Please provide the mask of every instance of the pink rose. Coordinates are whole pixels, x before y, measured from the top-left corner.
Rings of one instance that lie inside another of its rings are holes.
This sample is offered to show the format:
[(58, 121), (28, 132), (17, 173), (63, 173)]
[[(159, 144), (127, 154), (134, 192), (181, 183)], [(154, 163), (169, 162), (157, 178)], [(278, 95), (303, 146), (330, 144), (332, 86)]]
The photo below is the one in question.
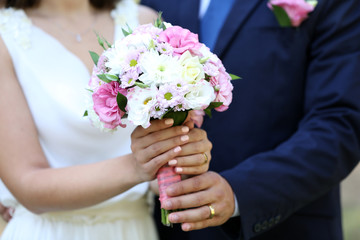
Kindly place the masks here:
[(304, 0), (270, 0), (268, 3), (268, 8), (273, 9), (272, 5), (273, 6), (277, 6), (283, 8), (287, 14), (291, 22), (292, 26), (297, 27), (308, 17), (308, 14), (314, 10), (314, 6), (310, 4)]
[(187, 29), (182, 28), (178, 26), (174, 26), (168, 28), (162, 32), (159, 36), (160, 41), (169, 43), (174, 49), (174, 55), (178, 55), (177, 56), (181, 55), (188, 50), (191, 52), (195, 51), (200, 49), (202, 45), (199, 41), (198, 39), (198, 35), (191, 32)]
[(210, 83), (218, 90), (216, 93), (216, 97), (214, 101), (215, 102), (221, 102), (224, 104), (214, 109), (220, 112), (222, 112), (228, 109), (232, 101), (232, 94), (233, 86), (231, 82), (231, 78), (229, 74), (228, 74), (223, 66), (221, 66), (219, 70), (219, 75), (215, 77), (211, 77), (210, 79)]
[(99, 117), (101, 121), (105, 123), (105, 128), (113, 129), (118, 126), (125, 127), (125, 125), (121, 123), (121, 119), (125, 113), (120, 110), (117, 103), (117, 96), (118, 92), (126, 96), (126, 90), (119, 87), (119, 83), (114, 81), (110, 83), (105, 83), (101, 84), (97, 90), (92, 96), (94, 104), (94, 110)]

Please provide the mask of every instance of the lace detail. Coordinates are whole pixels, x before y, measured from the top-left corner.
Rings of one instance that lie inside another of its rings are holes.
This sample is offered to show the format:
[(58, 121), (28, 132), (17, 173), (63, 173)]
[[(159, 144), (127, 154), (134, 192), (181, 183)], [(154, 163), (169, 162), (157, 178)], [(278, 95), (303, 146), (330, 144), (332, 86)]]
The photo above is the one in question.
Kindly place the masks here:
[(30, 37), (32, 24), (30, 19), (28, 18), (23, 10), (18, 10), (11, 8), (0, 9), (0, 35), (12, 37), (11, 38), (18, 44), (25, 49), (31, 48), (31, 42)]
[(114, 20), (116, 25), (120, 26), (124, 26), (129, 25), (129, 27), (134, 28), (138, 25), (138, 7), (137, 3), (133, 0), (123, 0), (118, 3), (117, 4), (115, 8), (111, 12), (111, 16), (112, 16)]

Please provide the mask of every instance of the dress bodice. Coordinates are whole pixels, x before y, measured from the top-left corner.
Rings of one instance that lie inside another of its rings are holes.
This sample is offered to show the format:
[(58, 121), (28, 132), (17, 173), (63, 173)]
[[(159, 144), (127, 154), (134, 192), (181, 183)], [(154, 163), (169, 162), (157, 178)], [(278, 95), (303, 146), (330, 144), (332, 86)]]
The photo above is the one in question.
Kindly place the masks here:
[[(32, 23), (24, 11), (11, 8), (7, 9), (0, 9), (0, 34), (12, 59), (16, 75), (26, 98), (38, 131), (40, 144), (51, 167), (57, 168), (92, 163), (130, 153), (130, 135), (135, 127), (128, 122), (126, 128), (120, 128), (115, 132), (111, 133), (103, 132), (91, 125), (90, 121), (82, 116), (86, 108), (88, 94), (86, 88), (90, 78), (90, 74), (84, 63), (74, 54), (67, 49), (56, 39)], [(133, 0), (122, 0), (111, 13), (115, 23), (115, 40), (123, 36), (121, 29), (127, 24), (131, 27), (138, 25), (138, 7)], [(149, 184), (140, 184), (121, 195), (116, 199), (131, 196), (136, 198), (142, 196), (146, 191)], [(6, 204), (13, 205), (15, 200), (7, 191), (4, 186), (0, 186), (0, 200)]]

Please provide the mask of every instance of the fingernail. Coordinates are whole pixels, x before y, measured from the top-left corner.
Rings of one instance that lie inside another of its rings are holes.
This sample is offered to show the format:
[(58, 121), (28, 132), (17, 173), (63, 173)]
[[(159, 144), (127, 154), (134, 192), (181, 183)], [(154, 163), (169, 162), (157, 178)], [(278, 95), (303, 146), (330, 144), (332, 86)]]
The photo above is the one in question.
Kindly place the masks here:
[(184, 231), (189, 231), (191, 229), (189, 224), (184, 224), (183, 223), (182, 228)]
[(170, 201), (166, 201), (164, 204), (165, 208), (171, 208), (172, 207), (172, 203)]
[(166, 125), (172, 125), (174, 122), (174, 120), (170, 118), (168, 119), (166, 119), (165, 122)]
[(171, 166), (176, 165), (177, 164), (177, 160), (171, 160), (167, 163)]
[(181, 141), (185, 142), (185, 141), (189, 140), (189, 136), (188, 135), (185, 135), (181, 136)]
[(171, 214), (169, 217), (171, 222), (175, 222), (179, 220), (179, 216), (176, 214)]
[(183, 168), (177, 167), (175, 169), (176, 173), (177, 171), (178, 173), (183, 172)]
[(183, 133), (187, 133), (189, 130), (190, 129), (186, 126), (184, 126), (183, 128), (182, 126), (182, 131)]
[(174, 151), (176, 153), (181, 151), (181, 147), (179, 146), (175, 148)]
[(15, 210), (14, 208), (9, 208), (9, 214), (12, 218), (14, 216)]

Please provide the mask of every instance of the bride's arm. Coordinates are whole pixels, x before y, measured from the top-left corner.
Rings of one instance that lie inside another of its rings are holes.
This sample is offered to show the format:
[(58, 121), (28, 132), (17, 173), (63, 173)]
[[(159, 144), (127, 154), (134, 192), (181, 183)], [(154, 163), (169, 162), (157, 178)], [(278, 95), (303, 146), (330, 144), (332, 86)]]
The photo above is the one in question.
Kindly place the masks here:
[[(41, 213), (49, 211), (74, 209), (94, 205), (121, 193), (141, 182), (154, 179), (157, 169), (180, 153), (173, 150), (184, 142), (180, 141), (180, 136), (184, 134), (179, 127), (172, 128), (163, 121), (153, 125), (148, 131), (156, 131), (165, 128), (161, 141), (156, 143), (148, 137), (142, 146), (145, 150), (92, 164), (82, 165), (57, 169), (50, 168), (38, 140), (38, 134), (25, 98), (17, 80), (10, 57), (3, 43), (0, 39), (0, 107), (1, 111), (0, 118), (0, 177), (19, 202), (34, 213)], [(135, 143), (142, 142), (143, 135), (134, 139)], [(141, 162), (135, 161), (141, 158)]]

